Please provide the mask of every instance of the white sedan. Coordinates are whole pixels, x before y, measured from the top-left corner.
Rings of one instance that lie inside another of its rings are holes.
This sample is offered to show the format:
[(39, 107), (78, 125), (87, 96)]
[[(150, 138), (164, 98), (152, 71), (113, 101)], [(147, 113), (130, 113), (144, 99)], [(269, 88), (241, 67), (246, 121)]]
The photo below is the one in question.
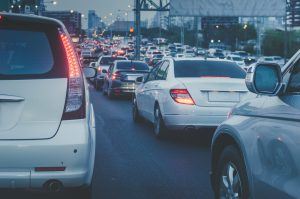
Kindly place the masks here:
[(216, 59), (186, 58), (184, 59), (167, 59), (162, 61), (160, 65), (153, 69), (147, 77), (141, 77), (137, 79), (137, 86), (133, 100), (133, 118), (135, 122), (139, 122), (144, 118), (148, 120), (154, 124), (154, 131), (158, 138), (166, 133), (168, 129), (173, 130), (196, 130), (203, 127), (216, 127), (224, 121), (233, 106), (248, 96), (248, 91), (245, 84), (245, 71), (234, 62)]

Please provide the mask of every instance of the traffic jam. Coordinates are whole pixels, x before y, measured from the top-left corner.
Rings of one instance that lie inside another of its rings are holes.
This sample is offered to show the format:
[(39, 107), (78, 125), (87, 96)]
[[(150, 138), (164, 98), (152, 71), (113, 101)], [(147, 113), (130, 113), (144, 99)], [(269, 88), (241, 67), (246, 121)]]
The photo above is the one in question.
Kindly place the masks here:
[(0, 194), (2, 199), (79, 198), (85, 199), (112, 198), (197, 198), (201, 199), (300, 198), (299, 130), (300, 126), (300, 51), (296, 50), (288, 56), (289, 51), (281, 50), (284, 54), (258, 53), (240, 48), (229, 49), (209, 39), (207, 47), (173, 40), (167, 37), (139, 37), (136, 29), (131, 26), (129, 34), (123, 35), (105, 29), (101, 32), (73, 37), (63, 20), (30, 14), (0, 12)]

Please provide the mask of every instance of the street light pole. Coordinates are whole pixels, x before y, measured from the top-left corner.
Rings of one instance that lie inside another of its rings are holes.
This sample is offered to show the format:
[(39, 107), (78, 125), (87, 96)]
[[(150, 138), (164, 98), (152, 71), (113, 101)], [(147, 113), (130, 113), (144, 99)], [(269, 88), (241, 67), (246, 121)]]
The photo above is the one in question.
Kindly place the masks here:
[(136, 36), (135, 40), (136, 38), (135, 47), (135, 56), (137, 60), (140, 60), (140, 54), (141, 38), (141, 7), (140, 0), (135, 0), (135, 26)]

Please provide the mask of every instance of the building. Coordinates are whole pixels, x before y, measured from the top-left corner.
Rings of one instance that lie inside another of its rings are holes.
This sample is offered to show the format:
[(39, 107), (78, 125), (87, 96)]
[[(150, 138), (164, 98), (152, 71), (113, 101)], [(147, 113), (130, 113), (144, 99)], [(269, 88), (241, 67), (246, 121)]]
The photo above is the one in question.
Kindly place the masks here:
[(130, 30), (130, 28), (134, 27), (134, 21), (123, 21), (119, 20), (121, 21), (115, 21), (110, 27), (109, 26), (110, 30), (117, 32), (129, 32)]
[(290, 27), (300, 27), (300, 0), (287, 0), (287, 22)]
[(74, 11), (45, 11), (43, 14), (44, 16), (54, 18), (59, 20), (63, 22), (67, 29), (70, 34), (73, 35), (79, 36), (81, 33), (82, 22), (81, 21), (81, 13)]
[(95, 10), (89, 10), (88, 13), (88, 33), (90, 38), (91, 36), (95, 31), (99, 31), (99, 30), (104, 28), (105, 26), (104, 22), (102, 21), (101, 17), (98, 16)]

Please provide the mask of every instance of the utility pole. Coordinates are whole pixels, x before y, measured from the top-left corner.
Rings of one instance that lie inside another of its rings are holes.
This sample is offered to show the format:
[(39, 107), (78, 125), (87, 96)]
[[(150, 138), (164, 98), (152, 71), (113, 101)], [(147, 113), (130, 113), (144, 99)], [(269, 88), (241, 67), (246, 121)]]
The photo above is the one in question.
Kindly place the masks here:
[(288, 62), (287, 61), (288, 53), (288, 24), (287, 13), (289, 9), (289, 4), (288, 0), (286, 0), (286, 7), (285, 11), (286, 10), (284, 18), (285, 29), (284, 34), (284, 63)]
[(141, 38), (141, 26), (140, 28), (141, 20), (141, 1), (139, 0), (135, 0), (135, 24), (136, 36), (135, 41), (136, 39), (135, 44), (135, 56), (137, 60), (140, 60), (140, 54)]
[(185, 35), (185, 30), (184, 17), (181, 17), (181, 44), (184, 45), (185, 41), (184, 43), (185, 39), (185, 37), (184, 33)]
[(135, 6), (134, 10), (135, 16), (135, 29), (136, 33), (135, 50), (135, 57), (138, 61), (140, 59), (140, 55), (141, 39), (141, 11), (148, 11), (163, 12), (170, 11), (170, 3), (162, 0), (135, 0)]

